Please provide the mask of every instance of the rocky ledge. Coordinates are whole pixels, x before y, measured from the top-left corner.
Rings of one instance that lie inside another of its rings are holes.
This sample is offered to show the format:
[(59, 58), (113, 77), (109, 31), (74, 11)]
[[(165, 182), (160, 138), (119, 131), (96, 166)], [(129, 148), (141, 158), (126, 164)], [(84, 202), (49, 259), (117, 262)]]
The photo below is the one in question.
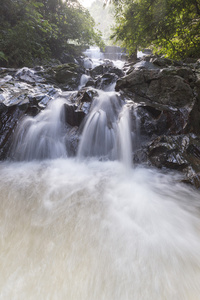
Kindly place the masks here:
[(183, 173), (183, 181), (200, 189), (200, 61), (182, 62), (176, 62), (168, 59), (150, 56), (146, 56), (137, 62), (126, 63), (123, 70), (116, 68), (111, 61), (106, 60), (99, 66), (92, 68), (92, 61), (81, 59), (76, 62), (57, 66), (38, 67), (34, 69), (23, 68), (19, 70), (0, 68), (0, 160), (9, 158), (9, 151), (17, 125), (24, 116), (29, 115), (34, 116), (44, 109), (54, 98), (63, 97), (67, 99), (63, 107), (67, 129), (73, 136), (72, 155), (76, 154), (79, 133), (81, 132), (81, 125), (90, 108), (91, 104), (99, 89), (106, 90), (110, 84), (116, 84), (115, 88), (129, 104), (131, 113), (133, 141), (133, 159), (135, 164), (144, 164), (158, 168), (176, 170)]
[[(184, 177), (183, 181), (191, 184), (199, 188), (200, 186), (200, 59), (191, 63), (177, 62), (167, 59), (147, 56), (138, 62), (125, 65), (126, 75), (118, 80), (116, 86), (116, 90), (124, 94), (124, 96), (135, 103), (132, 109), (132, 120), (137, 119), (137, 127), (140, 138), (135, 140), (134, 163), (143, 163), (160, 168), (174, 169), (184, 173)], [(133, 122), (133, 127), (132, 131), (136, 130), (135, 126), (136, 122)]]

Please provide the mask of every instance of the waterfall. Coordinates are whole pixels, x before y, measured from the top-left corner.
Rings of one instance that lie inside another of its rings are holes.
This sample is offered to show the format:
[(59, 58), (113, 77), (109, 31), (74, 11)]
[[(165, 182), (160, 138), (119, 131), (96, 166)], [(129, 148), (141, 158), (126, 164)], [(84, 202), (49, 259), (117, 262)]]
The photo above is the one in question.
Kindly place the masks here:
[(125, 164), (127, 168), (130, 167), (132, 167), (132, 146), (130, 128), (130, 114), (129, 109), (125, 104), (120, 114), (119, 127), (119, 139), (120, 155), (121, 161)]
[[(18, 126), (12, 151), (13, 161), (9, 160), (0, 163), (0, 300), (49, 300), (181, 300), (200, 300), (200, 192), (180, 183), (180, 173), (168, 173), (141, 166), (132, 166), (132, 152), (136, 150), (139, 142), (139, 121), (136, 108), (115, 92), (112, 85), (105, 92), (94, 88), (92, 104), (88, 103), (88, 113), (79, 128), (69, 126), (63, 107), (70, 104), (70, 97), (56, 98), (36, 117), (25, 117)], [(76, 131), (79, 144), (76, 157), (69, 157), (69, 130)], [(88, 77), (84, 76), (79, 86), (83, 86)]]
[(109, 92), (99, 91), (99, 96), (94, 99), (90, 112), (87, 117), (84, 127), (78, 151), (78, 157), (98, 157), (102, 159), (109, 159), (113, 160), (118, 159), (123, 161), (131, 166), (131, 142), (130, 133), (129, 118), (128, 116), (129, 112), (128, 110), (115, 92)]
[(104, 58), (103, 54), (100, 50), (99, 47), (96, 47), (92, 46), (84, 52), (85, 55), (93, 60), (97, 59), (100, 60), (98, 59), (102, 59)]
[(62, 99), (55, 99), (49, 106), (49, 107), (40, 113), (35, 117), (25, 117), (20, 126), (16, 134), (15, 140), (13, 148), (13, 155), (16, 159), (21, 160), (46, 159), (47, 158), (51, 159), (60, 157), (64, 157), (67, 155), (67, 151), (65, 141), (65, 132), (64, 113), (63, 106), (66, 100)]

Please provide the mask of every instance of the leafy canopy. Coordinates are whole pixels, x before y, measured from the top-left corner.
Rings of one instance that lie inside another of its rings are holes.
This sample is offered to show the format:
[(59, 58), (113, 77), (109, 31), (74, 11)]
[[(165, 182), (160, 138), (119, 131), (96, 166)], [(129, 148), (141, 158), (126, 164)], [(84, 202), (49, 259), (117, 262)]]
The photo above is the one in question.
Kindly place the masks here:
[(32, 65), (36, 59), (40, 61), (51, 58), (59, 58), (63, 52), (74, 53), (74, 49), (78, 49), (74, 45), (82, 46), (90, 44), (102, 45), (101, 36), (94, 29), (95, 22), (87, 10), (82, 7), (77, 0), (68, 0), (64, 1), (60, 0), (1, 0), (0, 11), (0, 62), (7, 62), (7, 65), (19, 66), (28, 65)]
[(200, 47), (200, 0), (132, 0), (113, 0), (115, 7), (115, 14), (116, 24), (111, 38), (122, 41), (123, 46), (127, 47), (130, 53), (134, 53), (138, 49), (150, 47), (159, 54), (164, 54), (169, 57), (180, 59), (187, 56), (192, 57), (196, 57), (199, 55)]

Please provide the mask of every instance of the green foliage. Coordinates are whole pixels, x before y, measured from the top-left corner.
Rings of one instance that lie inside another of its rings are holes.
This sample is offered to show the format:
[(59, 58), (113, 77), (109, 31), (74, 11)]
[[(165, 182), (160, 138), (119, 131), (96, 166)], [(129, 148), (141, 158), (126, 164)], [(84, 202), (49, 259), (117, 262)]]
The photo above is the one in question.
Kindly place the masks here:
[(8, 61), (8, 60), (5, 54), (1, 51), (0, 52), (0, 62), (1, 60), (4, 61)]
[(169, 57), (179, 59), (183, 58), (187, 56), (196, 57), (199, 55), (200, 47), (200, 0), (137, 0), (133, 1), (125, 0), (112, 0), (115, 4), (115, 12), (116, 24), (112, 37), (122, 41), (123, 46), (127, 47), (130, 53), (134, 53), (138, 49), (150, 47), (159, 54), (163, 54)]
[(0, 62), (7, 61), (7, 65), (14, 66), (21, 66), (25, 65), (29, 66), (33, 65), (36, 60), (40, 62), (52, 58), (59, 58), (63, 52), (73, 51), (74, 55), (74, 47), (72, 48), (71, 43), (82, 46), (92, 44), (102, 45), (102, 41), (99, 33), (94, 30), (94, 21), (87, 10), (82, 7), (77, 0), (70, 0), (66, 1), (58, 0), (1, 0), (0, 13)]

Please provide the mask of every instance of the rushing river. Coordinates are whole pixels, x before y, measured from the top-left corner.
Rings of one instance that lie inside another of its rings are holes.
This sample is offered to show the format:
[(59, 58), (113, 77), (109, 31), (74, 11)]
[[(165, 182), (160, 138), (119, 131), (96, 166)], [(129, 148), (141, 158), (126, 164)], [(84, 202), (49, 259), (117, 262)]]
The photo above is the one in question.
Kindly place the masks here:
[[(130, 134), (127, 135), (128, 118), (126, 108), (119, 103), (119, 117), (115, 113), (110, 120), (105, 119), (103, 105), (99, 106), (98, 100), (87, 120), (80, 144), (78, 157), (68, 158), (63, 147), (61, 124), (53, 134), (50, 128), (55, 129), (51, 121), (58, 111), (50, 108), (35, 118), (26, 119), (29, 134), (20, 140), (24, 146), (17, 150), (22, 154), (18, 162), (7, 161), (0, 163), (0, 299), (5, 300), (67, 300), (200, 300), (200, 192), (180, 183), (179, 174), (173, 173), (169, 174), (142, 167), (132, 167), (130, 163)], [(44, 127), (49, 139), (56, 137), (57, 148), (53, 149), (45, 141), (41, 145), (41, 151), (46, 147), (44, 152), (50, 148), (49, 158), (44, 159), (42, 152), (38, 152), (42, 160), (38, 160), (33, 154), (34, 143), (29, 148), (29, 142), (37, 141), (42, 131)], [(87, 136), (95, 137), (91, 128), (92, 121), (106, 142), (108, 135), (111, 139), (111, 145), (102, 148), (100, 155), (104, 155), (107, 148), (109, 160), (101, 161), (96, 157), (98, 139), (92, 144)], [(109, 149), (117, 146), (119, 140), (122, 145), (119, 155), (116, 150), (110, 154)], [(110, 125), (108, 131), (101, 132), (107, 121)], [(52, 153), (59, 153), (60, 158), (53, 157)], [(112, 122), (117, 122), (119, 126), (113, 126)], [(85, 152), (88, 144), (89, 154)], [(56, 124), (61, 120), (56, 117)], [(59, 108), (62, 100), (58, 100)], [(55, 112), (51, 117), (51, 110)]]

